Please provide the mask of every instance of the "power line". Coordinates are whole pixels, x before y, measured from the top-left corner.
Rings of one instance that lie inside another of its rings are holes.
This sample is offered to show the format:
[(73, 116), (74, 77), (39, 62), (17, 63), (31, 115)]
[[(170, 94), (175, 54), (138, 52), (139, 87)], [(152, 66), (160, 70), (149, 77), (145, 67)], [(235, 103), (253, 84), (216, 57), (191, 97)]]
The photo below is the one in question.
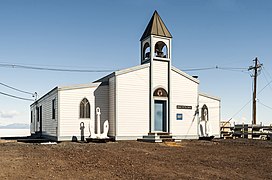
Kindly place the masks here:
[(270, 78), (271, 80), (272, 78), (269, 72), (265, 70), (267, 69), (263, 66), (264, 67), (262, 67), (265, 72), (267, 73)]
[(239, 111), (238, 111), (231, 117), (229, 121), (232, 119), (244, 109), (252, 100), (251, 99), (243, 106), (242, 107)]
[(238, 67), (240, 68), (236, 67), (224, 67), (216, 66), (217, 69), (230, 70), (246, 70), (249, 68), (242, 68)]
[(247, 70), (243, 70), (242, 68), (232, 68), (234, 69), (229, 68), (231, 69), (218, 67), (217, 69), (227, 71), (237, 72), (241, 72), (244, 73), (249, 74)]
[(0, 85), (2, 85), (11, 89), (24, 93), (29, 94), (33, 96), (35, 94), (30, 92), (29, 92), (18, 89), (8, 85), (0, 82)]
[(242, 72), (246, 72), (244, 71), (248, 69), (247, 68), (229, 67), (222, 67), (215, 65), (217, 66), (210, 67), (196, 68), (186, 69), (182, 69), (182, 71), (195, 71), (210, 70), (215, 69), (222, 70), (235, 71)]
[(94, 66), (88, 66), (88, 67), (85, 65), (82, 66), (76, 65), (60, 64), (62, 65), (58, 64), (37, 64), (33, 63), (35, 64), (30, 63), (32, 64), (26, 63), (13, 63), (9, 61), (4, 61), (6, 62), (0, 62), (0, 64), (14, 64), (26, 66), (36, 66), (45, 67), (60, 68), (70, 68), (74, 69), (72, 68), (81, 69), (103, 69), (107, 67), (103, 66), (105, 67), (100, 66), (102, 67)]
[[(57, 68), (53, 68), (37, 66), (26, 65), (14, 64), (4, 63), (0, 63), (0, 67), (11, 68), (27, 69), (38, 70), (51, 71), (68, 72), (80, 72), (84, 73), (93, 72), (110, 72), (117, 71), (114, 69), (75, 69)], [(241, 71), (246, 69), (247, 68), (229, 67), (224, 67), (214, 66), (212, 67), (195, 68), (183, 69), (181, 70), (184, 71), (199, 71), (216, 69), (234, 71)]]
[[(223, 127), (230, 121), (238, 114), (253, 100), (249, 100), (243, 107), (242, 105), (242, 108), (233, 115), (223, 126)], [(268, 86), (272, 83), (272, 79), (271, 81), (267, 83), (267, 85), (262, 88), (258, 93), (259, 94)], [(259, 103), (268, 108), (272, 109), (272, 108), (268, 106), (263, 104), (260, 102)], [(252, 70), (250, 69), (254, 67), (251, 67), (247, 70)], [(262, 68), (262, 64), (260, 64), (260, 68), (261, 66)], [(258, 70), (259, 66), (258, 66), (256, 66)], [(256, 73), (255, 76), (257, 77)], [(238, 69), (240, 68), (235, 68)]]
[(268, 86), (272, 83), (272, 80), (266, 84), (258, 93), (259, 94)]
[(238, 110), (240, 111), (237, 111), (226, 123), (225, 121), (225, 125), (224, 123), (223, 126), (221, 127), (223, 127), (229, 122), (238, 114), (252, 101), (251, 99), (243, 106), (241, 106), (243, 107)]
[(268, 106), (264, 104), (259, 101), (258, 102), (258, 103), (272, 110), (272, 107)]
[(196, 68), (186, 69), (182, 69), (182, 71), (199, 71), (206, 70), (217, 69), (214, 67), (205, 67), (203, 68)]
[(103, 70), (99, 69), (95, 70), (81, 69), (71, 69), (55, 68), (49, 68), (45, 67), (31, 66), (15, 64), (6, 64), (0, 63), (0, 67), (11, 68), (29, 69), (36, 70), (53, 71), (66, 72), (81, 72), (85, 73), (90, 72), (111, 72), (115, 70), (106, 70), (108, 69)]
[(265, 74), (267, 73), (270, 77), (271, 78), (270, 74), (267, 72), (266, 71), (266, 70), (263, 66), (265, 80), (269, 83), (269, 86), (272, 91), (272, 88)]
[(32, 99), (24, 98), (12, 95), (6, 93), (0, 92), (0, 94), (10, 97), (23, 100), (30, 101), (35, 101)]

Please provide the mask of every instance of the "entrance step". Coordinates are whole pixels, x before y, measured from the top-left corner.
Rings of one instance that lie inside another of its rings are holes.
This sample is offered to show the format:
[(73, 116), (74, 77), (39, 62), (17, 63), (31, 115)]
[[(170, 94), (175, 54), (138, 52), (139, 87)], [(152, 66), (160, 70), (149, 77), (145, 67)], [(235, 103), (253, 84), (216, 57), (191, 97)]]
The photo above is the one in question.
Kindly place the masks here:
[(171, 133), (163, 132), (151, 132), (153, 133), (148, 133), (148, 135), (144, 135), (142, 139), (137, 139), (138, 141), (147, 142), (156, 142), (154, 143), (161, 142), (159, 143), (164, 142), (173, 142), (176, 140), (174, 139), (173, 139), (172, 135), (169, 134)]
[(160, 135), (158, 136), (163, 135), (170, 135), (170, 133), (166, 132), (151, 132), (147, 134), (150, 135)]

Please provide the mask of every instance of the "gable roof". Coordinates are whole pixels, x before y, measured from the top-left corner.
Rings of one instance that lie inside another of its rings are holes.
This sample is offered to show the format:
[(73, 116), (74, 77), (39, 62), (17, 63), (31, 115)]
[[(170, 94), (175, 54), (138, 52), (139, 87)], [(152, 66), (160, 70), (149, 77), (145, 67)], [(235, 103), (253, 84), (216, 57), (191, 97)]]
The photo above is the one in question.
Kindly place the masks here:
[(93, 82), (94, 83), (101, 82), (106, 85), (108, 85), (108, 83), (109, 79), (115, 76), (116, 76), (128, 73), (139, 70), (149, 67), (151, 65), (148, 63), (144, 64), (136, 66), (135, 66), (128, 68), (116, 71), (109, 74)]
[(155, 11), (146, 28), (140, 40), (141, 41), (147, 37), (151, 35), (155, 35), (165, 37), (172, 38), (172, 36), (165, 25), (158, 13), (159, 12)]
[[(110, 78), (120, 75), (128, 73), (139, 70), (146, 68), (147, 68), (151, 65), (148, 63), (145, 64), (136, 66), (129, 68), (124, 69), (116, 71), (101, 78), (93, 82), (94, 83), (100, 82), (104, 85), (108, 85), (108, 82)], [(171, 70), (188, 79), (198, 84), (201, 82), (199, 80), (184, 72), (173, 66), (172, 65)]]

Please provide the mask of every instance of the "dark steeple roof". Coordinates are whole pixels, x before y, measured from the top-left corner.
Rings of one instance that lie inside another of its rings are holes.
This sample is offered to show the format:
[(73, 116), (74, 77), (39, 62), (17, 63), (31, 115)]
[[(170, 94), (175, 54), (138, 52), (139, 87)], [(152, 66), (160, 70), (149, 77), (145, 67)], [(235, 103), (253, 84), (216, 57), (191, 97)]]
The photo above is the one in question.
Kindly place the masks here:
[(145, 30), (140, 40), (140, 41), (147, 37), (151, 35), (155, 35), (165, 37), (172, 38), (171, 34), (170, 33), (162, 20), (157, 11), (155, 11)]

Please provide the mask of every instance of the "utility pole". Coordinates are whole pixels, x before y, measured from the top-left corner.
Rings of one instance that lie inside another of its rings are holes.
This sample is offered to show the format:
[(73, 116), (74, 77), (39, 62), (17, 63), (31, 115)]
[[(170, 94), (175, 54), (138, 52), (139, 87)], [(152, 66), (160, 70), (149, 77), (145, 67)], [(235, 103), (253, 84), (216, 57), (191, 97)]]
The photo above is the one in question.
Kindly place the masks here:
[(257, 58), (257, 57), (252, 61), (254, 62), (254, 66), (251, 66), (247, 69), (250, 70), (248, 71), (253, 70), (253, 74), (252, 77), (254, 78), (253, 93), (253, 104), (252, 108), (253, 106), (252, 113), (253, 113), (252, 116), (252, 125), (255, 125), (256, 123), (256, 104), (257, 96), (256, 98), (257, 92), (257, 79), (258, 73), (263, 64), (260, 64)]

